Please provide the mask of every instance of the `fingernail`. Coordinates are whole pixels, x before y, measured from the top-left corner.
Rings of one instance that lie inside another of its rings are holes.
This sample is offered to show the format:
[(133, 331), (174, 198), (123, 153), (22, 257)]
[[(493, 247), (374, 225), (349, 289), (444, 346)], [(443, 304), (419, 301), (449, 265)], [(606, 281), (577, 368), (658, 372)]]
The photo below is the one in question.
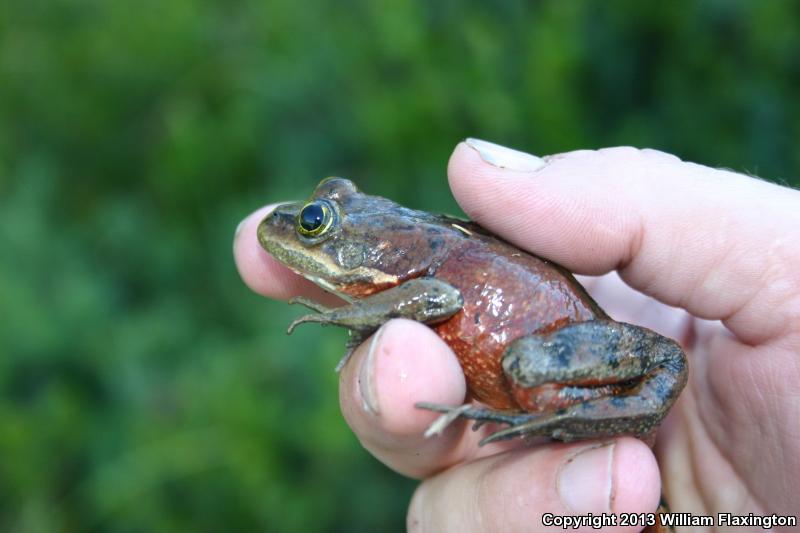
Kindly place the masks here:
[(244, 226), (246, 219), (241, 221), (240, 221), (235, 230), (234, 237), (234, 241), (237, 238)]
[(576, 514), (595, 513), (611, 513), (611, 508), (613, 461), (615, 442), (584, 448), (573, 455), (568, 457), (561, 467), (557, 479), (557, 490), (562, 503), (567, 509)]
[(380, 414), (377, 389), (375, 381), (375, 362), (377, 355), (377, 348), (384, 331), (385, 326), (382, 326), (372, 337), (367, 354), (362, 363), (359, 373), (358, 381), (364, 410), (371, 414), (376, 415)]
[(238, 237), (244, 225), (244, 220), (242, 220), (237, 226), (234, 233), (234, 237), (232, 241), (232, 246), (234, 256), (236, 253), (236, 248)]
[(542, 158), (523, 152), (478, 139), (472, 138), (466, 138), (465, 143), (476, 151), (485, 162), (493, 166), (514, 171), (535, 171), (545, 166), (546, 162)]

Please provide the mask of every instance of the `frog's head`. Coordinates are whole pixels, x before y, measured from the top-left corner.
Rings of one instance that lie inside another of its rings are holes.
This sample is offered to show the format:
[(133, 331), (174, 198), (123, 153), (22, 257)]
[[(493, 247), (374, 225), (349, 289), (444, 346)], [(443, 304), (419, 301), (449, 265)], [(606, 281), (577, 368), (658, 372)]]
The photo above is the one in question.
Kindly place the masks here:
[(261, 245), (273, 256), (293, 270), (322, 287), (348, 299), (361, 297), (385, 289), (422, 274), (446, 252), (447, 228), (442, 226), (440, 218), (428, 213), (412, 210), (380, 197), (365, 195), (350, 181), (342, 178), (328, 178), (319, 183), (308, 202), (288, 203), (277, 207), (259, 224), (258, 237)]

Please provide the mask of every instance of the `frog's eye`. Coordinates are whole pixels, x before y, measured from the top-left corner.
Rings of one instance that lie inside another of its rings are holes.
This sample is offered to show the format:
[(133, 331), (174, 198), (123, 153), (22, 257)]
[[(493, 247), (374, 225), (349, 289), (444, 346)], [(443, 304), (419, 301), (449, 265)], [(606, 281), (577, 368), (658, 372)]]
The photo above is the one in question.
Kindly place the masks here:
[(333, 214), (329, 205), (323, 201), (315, 201), (305, 205), (301, 210), (297, 218), (297, 229), (300, 234), (311, 237), (318, 236), (328, 230), (331, 225), (333, 218)]

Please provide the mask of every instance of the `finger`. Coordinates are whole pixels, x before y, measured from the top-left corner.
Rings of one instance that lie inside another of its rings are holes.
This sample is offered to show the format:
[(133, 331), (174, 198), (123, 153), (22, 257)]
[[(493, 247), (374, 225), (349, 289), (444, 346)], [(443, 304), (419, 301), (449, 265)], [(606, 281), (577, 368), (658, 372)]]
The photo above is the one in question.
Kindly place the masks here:
[(315, 300), (327, 305), (334, 305), (342, 302), (338, 298), (324, 291), (309, 281), (296, 274), (276, 260), (262, 248), (258, 242), (256, 230), (259, 224), (274, 208), (278, 204), (273, 204), (264, 207), (252, 213), (241, 222), (235, 233), (233, 249), (235, 262), (240, 275), (246, 284), (255, 292), (274, 299), (287, 299), (294, 296), (304, 296)]
[(615, 271), (600, 277), (578, 276), (578, 279), (604, 311), (618, 321), (632, 323), (646, 327), (668, 337), (681, 341), (682, 345), (686, 346), (692, 326), (692, 317), (682, 309), (666, 305), (647, 295), (633, 289), (622, 281)]
[[(611, 513), (640, 513), (653, 512), (659, 503), (660, 477), (656, 462), (649, 448), (642, 442), (630, 437), (603, 443), (556, 444), (529, 449), (520, 449), (492, 456), (451, 469), (424, 481), (417, 489), (410, 505), (407, 521), (409, 532), (424, 531), (470, 533), (488, 531), (554, 531), (543, 523), (545, 512), (560, 516)], [(640, 527), (609, 527), (607, 531), (639, 531)], [(578, 530), (585, 532), (593, 531), (586, 525)]]
[(472, 432), (466, 422), (454, 423), (440, 435), (426, 438), (423, 433), (440, 414), (414, 407), (416, 403), (423, 401), (456, 406), (464, 404), (466, 393), (465, 380), (458, 361), (450, 348), (429, 328), (413, 321), (398, 319), (389, 322), (357, 349), (340, 374), (340, 404), (345, 418), (365, 448), (385, 464), (403, 474), (414, 477), (422, 477), (441, 470), (465, 459), (499, 452), (519, 443), (499, 443), (478, 448), (477, 443), (493, 429), (487, 426), (478, 432)]
[(520, 165), (520, 152), (505, 156), (507, 149), (479, 141), (458, 145), (449, 163), (450, 184), (459, 203), (476, 221), (516, 244), (583, 274), (601, 274), (617, 268), (625, 282), (669, 305), (678, 306), (701, 318), (720, 319), (746, 343), (760, 343), (785, 333), (800, 313), (799, 304), (791, 298), (800, 291), (800, 278), (793, 274), (795, 265), (800, 263), (800, 233), (788, 229), (800, 227), (800, 193), (735, 173), (683, 162), (659, 151), (619, 148), (561, 154), (540, 165)]

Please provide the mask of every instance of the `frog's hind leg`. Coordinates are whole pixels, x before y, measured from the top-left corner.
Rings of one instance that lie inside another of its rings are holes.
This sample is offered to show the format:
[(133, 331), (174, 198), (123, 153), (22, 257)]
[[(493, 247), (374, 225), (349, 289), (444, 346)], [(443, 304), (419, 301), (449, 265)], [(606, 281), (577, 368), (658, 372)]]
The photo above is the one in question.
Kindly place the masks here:
[(457, 407), (427, 402), (417, 402), (414, 407), (444, 413), (432, 423), (425, 432), (424, 436), (429, 437), (441, 434), (451, 423), (460, 418), (465, 418), (475, 420), (473, 429), (477, 429), (485, 423), (492, 422), (512, 425), (520, 425), (530, 420), (533, 415), (523, 413), (499, 411), (486, 408), (481, 408), (469, 403)]
[(503, 355), (503, 368), (517, 398), (539, 398), (541, 392), (568, 391), (566, 395), (550, 397), (552, 408), (490, 436), (484, 442), (506, 439), (522, 435), (541, 435), (563, 440), (598, 438), (626, 434), (645, 436), (657, 427), (685, 385), (687, 377), (687, 364), (685, 355), (677, 343), (643, 327), (603, 320), (572, 324), (546, 335), (533, 335), (516, 340)]

